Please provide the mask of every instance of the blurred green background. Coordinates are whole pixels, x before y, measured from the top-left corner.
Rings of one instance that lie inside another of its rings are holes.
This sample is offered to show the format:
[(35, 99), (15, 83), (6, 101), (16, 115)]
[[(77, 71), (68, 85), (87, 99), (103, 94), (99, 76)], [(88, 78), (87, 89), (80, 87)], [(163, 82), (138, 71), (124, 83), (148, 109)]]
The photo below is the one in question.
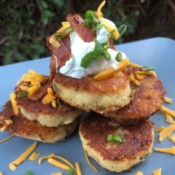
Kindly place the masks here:
[[(49, 52), (46, 45), (46, 38), (57, 30), (60, 26), (61, 21), (65, 20), (66, 14), (71, 13), (79, 13), (83, 16), (86, 10), (90, 9), (95, 11), (102, 0), (0, 0), (0, 65), (3, 65), (17, 62), (50, 56)], [(171, 0), (112, 0), (107, 0), (103, 13), (105, 17), (114, 21), (117, 26), (124, 23), (128, 26), (128, 30), (119, 42), (119, 43), (132, 41), (157, 36), (163, 36), (171, 38), (175, 38), (175, 34), (174, 30), (175, 26), (175, 2)]]

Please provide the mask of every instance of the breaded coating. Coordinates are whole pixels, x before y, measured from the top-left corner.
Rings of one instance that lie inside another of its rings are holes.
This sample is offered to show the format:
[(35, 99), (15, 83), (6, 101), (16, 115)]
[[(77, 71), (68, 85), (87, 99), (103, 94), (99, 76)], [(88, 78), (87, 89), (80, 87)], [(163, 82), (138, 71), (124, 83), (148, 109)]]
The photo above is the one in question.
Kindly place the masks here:
[(59, 73), (57, 73), (53, 82), (53, 85), (54, 91), (58, 94), (56, 95), (66, 103), (70, 105), (86, 111), (95, 111), (102, 114), (109, 111), (113, 111), (122, 107), (129, 103), (130, 99), (131, 90), (130, 88), (129, 81), (126, 75), (121, 72), (117, 74), (108, 78), (100, 80), (96, 80), (91, 77), (84, 77), (80, 79), (77, 79), (65, 76)]
[(52, 143), (57, 141), (62, 140), (69, 136), (74, 131), (77, 126), (78, 122), (78, 120), (74, 120), (71, 124), (59, 126), (57, 127), (49, 127), (43, 126), (40, 124), (38, 122), (29, 120), (20, 113), (16, 116), (14, 115), (12, 106), (10, 101), (6, 103), (3, 110), (0, 114), (0, 128), (4, 126), (5, 120), (10, 119), (12, 120), (12, 124), (6, 126), (5, 131), (16, 135), (22, 137), (29, 139), (35, 140), (43, 142)]
[[(110, 171), (117, 172), (121, 172), (129, 169), (133, 166), (143, 161), (144, 157), (152, 152), (152, 148), (154, 137), (154, 129), (153, 131), (154, 124), (148, 120), (136, 126), (124, 126), (120, 125), (114, 120), (101, 116), (93, 113), (89, 116), (81, 123), (79, 131), (80, 138), (82, 142), (82, 146), (89, 156), (96, 160), (102, 167)], [(107, 142), (106, 138), (110, 134), (115, 134), (119, 136), (124, 139), (124, 143), (112, 142)]]
[(140, 81), (140, 85), (136, 86), (135, 84), (131, 83), (132, 94), (130, 103), (124, 107), (116, 111), (103, 114), (106, 116), (108, 116), (114, 119), (118, 122), (127, 125), (134, 124), (138, 124), (138, 123), (147, 119), (158, 110), (161, 108), (165, 94), (165, 90), (161, 82), (158, 78), (150, 76), (149, 76), (144, 79)]

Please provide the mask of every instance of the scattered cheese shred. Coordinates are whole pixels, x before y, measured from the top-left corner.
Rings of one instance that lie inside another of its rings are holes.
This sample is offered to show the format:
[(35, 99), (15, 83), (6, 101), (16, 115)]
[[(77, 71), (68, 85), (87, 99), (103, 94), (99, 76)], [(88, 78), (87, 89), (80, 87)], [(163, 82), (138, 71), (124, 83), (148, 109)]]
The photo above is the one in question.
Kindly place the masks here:
[(170, 124), (174, 122), (173, 117), (170, 115), (166, 113), (163, 113), (163, 117), (164, 115), (166, 119), (166, 122)]
[(59, 173), (54, 173), (51, 175), (62, 175), (62, 172), (57, 172)]
[(175, 146), (170, 147), (172, 148), (155, 148), (155, 151), (163, 153), (175, 155)]
[(3, 175), (3, 172), (0, 172), (0, 175)]
[(173, 117), (175, 117), (175, 111), (172, 110), (167, 108), (168, 107), (162, 106), (160, 110), (162, 111), (160, 112), (166, 113), (172, 116)]
[(9, 140), (14, 137), (14, 134), (11, 134), (11, 135), (4, 139), (0, 141), (0, 145), (1, 144)]
[(135, 85), (139, 86), (140, 85), (139, 81), (136, 80), (133, 74), (130, 74), (129, 77), (130, 81), (134, 83)]
[(58, 48), (62, 45), (56, 40), (56, 36), (54, 35), (52, 35), (49, 39), (50, 44), (56, 48)]
[(35, 152), (33, 152), (29, 158), (29, 160), (33, 161), (37, 159), (40, 154), (41, 153)]
[(69, 166), (67, 166), (67, 165), (57, 161), (58, 160), (56, 160), (52, 158), (48, 158), (48, 163), (49, 163), (57, 167), (68, 171), (69, 170)]
[(132, 65), (130, 66), (140, 68), (143, 67), (138, 64), (130, 62), (129, 65)]
[(85, 157), (86, 160), (89, 166), (90, 166), (97, 174), (98, 170), (90, 161), (86, 151), (84, 151)]
[(116, 70), (112, 69), (114, 68), (109, 68), (94, 76), (94, 79), (98, 80), (110, 77), (111, 76), (115, 73), (117, 73), (122, 70), (129, 64), (129, 60), (127, 59), (125, 59), (118, 64), (118, 69)]
[(19, 165), (24, 161), (25, 161), (28, 156), (33, 152), (37, 145), (37, 144), (35, 141), (27, 150), (20, 155), (17, 159), (13, 161), (9, 164), (9, 168), (14, 171), (15, 169), (16, 171), (16, 166)]
[(76, 170), (77, 174), (78, 175), (82, 175), (82, 173), (79, 162), (76, 162), (75, 165)]
[(70, 28), (70, 24), (66, 21), (64, 21), (60, 24), (62, 24), (62, 26), (59, 30), (58, 29), (56, 33), (58, 34), (62, 34), (63, 32), (69, 28)]
[(143, 80), (146, 76), (147, 75), (135, 74), (136, 78), (139, 80)]
[(160, 168), (156, 170), (153, 172), (153, 175), (161, 175), (162, 169)]
[(175, 131), (175, 122), (174, 122), (166, 128), (161, 131), (160, 130), (159, 137), (159, 141), (161, 142), (170, 135), (171, 135), (172, 132)]
[(98, 6), (96, 13), (96, 15), (99, 19), (99, 17), (103, 16), (102, 11), (101, 13), (103, 6), (104, 8), (104, 6), (106, 2), (105, 1), (101, 1), (103, 2)]
[(134, 175), (145, 175), (140, 171), (139, 171)]
[(10, 95), (10, 99), (14, 112), (15, 116), (16, 115), (19, 113), (19, 108), (15, 99), (16, 98), (16, 94), (15, 93), (11, 93)]
[(147, 75), (156, 77), (157, 76), (155, 72), (153, 71), (136, 71), (135, 74), (142, 75)]
[(172, 103), (172, 99), (165, 96), (164, 98), (164, 102), (171, 104)]

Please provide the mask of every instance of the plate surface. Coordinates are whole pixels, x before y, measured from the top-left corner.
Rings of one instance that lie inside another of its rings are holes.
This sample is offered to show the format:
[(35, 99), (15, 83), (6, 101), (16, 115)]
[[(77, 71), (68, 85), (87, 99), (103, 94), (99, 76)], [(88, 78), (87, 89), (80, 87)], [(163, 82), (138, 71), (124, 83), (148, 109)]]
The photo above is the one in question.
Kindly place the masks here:
[[(175, 73), (175, 41), (170, 39), (164, 38), (153, 38), (151, 39), (143, 40), (124, 44), (120, 45), (117, 45), (118, 50), (125, 52), (131, 61), (145, 66), (151, 66), (155, 68), (158, 76), (162, 81), (164, 85), (167, 90), (167, 96), (175, 99), (175, 83), (174, 79)], [(26, 170), (32, 171), (34, 175), (50, 175), (56, 172), (60, 172), (62, 171), (51, 165), (49, 165), (46, 160), (42, 165), (38, 165), (37, 161), (31, 161), (27, 160), (19, 166), (18, 166), (16, 171), (10, 171), (8, 167), (9, 163), (15, 159), (27, 148), (33, 143), (33, 141), (17, 137), (14, 138), (0, 145), (0, 172), (4, 172), (5, 175), (24, 175)], [(17, 81), (21, 78), (22, 74), (28, 72), (29, 69), (33, 69), (41, 73), (49, 75), (49, 58), (36, 60), (4, 66), (0, 67), (0, 75), (1, 79), (0, 84), (1, 91), (0, 96), (0, 110), (2, 110), (2, 106), (9, 98), (9, 93), (13, 91)], [(77, 161), (80, 162), (83, 174), (84, 175), (97, 175), (86, 163), (82, 147), (77, 132), (75, 132), (71, 137), (63, 141), (52, 144), (39, 143), (37, 147), (36, 151), (40, 153), (40, 156), (49, 155), (47, 154), (54, 153), (60, 155), (68, 159), (73, 163)], [(136, 172), (140, 170), (146, 175), (151, 175), (154, 170), (158, 168), (162, 168), (163, 173), (162, 174), (166, 175), (170, 175), (174, 174), (174, 167), (175, 157), (170, 155), (158, 153), (153, 151), (151, 155), (147, 157), (145, 161), (140, 164), (136, 166), (130, 171), (117, 174), (124, 175), (135, 175)], [(166, 126), (167, 125), (164, 118), (161, 114), (157, 113), (152, 116), (151, 119), (155, 124), (155, 130), (158, 126), (162, 125)], [(170, 147), (174, 144), (167, 139), (162, 142), (163, 143), (158, 143), (158, 135), (159, 134), (155, 133), (154, 147)], [(98, 174), (103, 175), (113, 175), (118, 173), (112, 173), (105, 170), (99, 166), (91, 159), (90, 159), (95, 166), (100, 170)], [(0, 140), (8, 136), (8, 133), (0, 133)], [(168, 108), (175, 109), (175, 107), (172, 103)], [(68, 174), (68, 173), (62, 170), (63, 174)]]

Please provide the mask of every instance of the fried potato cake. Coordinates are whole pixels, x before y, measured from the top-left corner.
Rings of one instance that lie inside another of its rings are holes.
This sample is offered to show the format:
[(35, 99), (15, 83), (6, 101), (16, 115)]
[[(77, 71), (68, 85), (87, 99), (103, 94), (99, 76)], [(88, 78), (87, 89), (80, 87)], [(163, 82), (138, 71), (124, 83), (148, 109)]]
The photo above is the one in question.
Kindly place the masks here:
[(4, 127), (4, 126), (6, 122), (5, 121), (10, 119), (13, 122), (10, 124), (5, 126), (5, 131), (10, 132), (8, 133), (14, 134), (21, 137), (25, 138), (39, 141), (43, 142), (52, 143), (57, 141), (62, 140), (69, 136), (75, 129), (77, 127), (78, 121), (77, 119), (75, 120), (71, 123), (67, 125), (64, 125), (56, 127), (49, 127), (43, 126), (40, 124), (38, 122), (29, 120), (20, 113), (18, 115), (14, 115), (13, 109), (10, 101), (6, 103), (3, 110), (0, 114), (0, 128)]
[[(150, 121), (146, 121), (136, 126), (123, 126), (118, 124), (115, 120), (101, 116), (93, 113), (89, 116), (80, 124), (79, 133), (83, 148), (87, 153), (91, 157), (96, 160), (96, 162), (104, 168), (110, 171), (117, 172), (121, 172), (129, 169), (135, 165), (143, 161), (146, 155), (150, 154), (152, 152), (152, 148), (154, 137), (154, 129), (153, 131), (154, 124)], [(106, 139), (110, 134), (120, 136), (124, 141), (123, 143), (115, 142), (108, 142)]]
[(121, 72), (117, 74), (115, 74), (115, 75), (105, 79), (100, 80), (96, 80), (91, 77), (85, 77), (78, 79), (73, 78), (65, 76), (59, 73), (57, 73), (53, 81), (53, 88), (59, 98), (63, 100), (66, 103), (70, 105), (86, 111), (95, 111), (102, 114), (109, 111), (113, 111), (122, 107), (129, 103), (131, 91), (129, 81), (126, 75)]
[(114, 119), (119, 123), (127, 125), (136, 124), (147, 119), (152, 115), (158, 110), (161, 108), (165, 94), (165, 90), (161, 82), (158, 78), (151, 76), (147, 76), (147, 77), (140, 81), (140, 85), (138, 86), (133, 83), (131, 83), (132, 94), (130, 103), (124, 107), (118, 110), (104, 114), (105, 116), (110, 117)]

